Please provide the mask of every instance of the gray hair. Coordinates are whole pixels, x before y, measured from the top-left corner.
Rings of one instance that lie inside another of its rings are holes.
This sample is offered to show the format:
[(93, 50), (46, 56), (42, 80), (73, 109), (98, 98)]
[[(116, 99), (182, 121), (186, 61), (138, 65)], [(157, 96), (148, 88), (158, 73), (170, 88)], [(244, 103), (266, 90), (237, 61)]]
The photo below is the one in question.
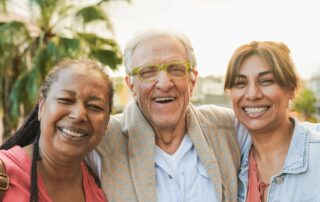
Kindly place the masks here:
[(175, 32), (176, 31), (157, 29), (151, 29), (149, 30), (144, 30), (137, 33), (127, 42), (124, 52), (124, 61), (125, 69), (128, 76), (131, 71), (132, 71), (132, 56), (134, 52), (136, 47), (143, 41), (151, 38), (157, 36), (165, 36), (172, 37), (180, 41), (184, 47), (187, 53), (189, 62), (192, 68), (195, 68), (197, 63), (196, 64), (196, 59), (193, 48), (190, 41), (186, 36), (181, 33)]

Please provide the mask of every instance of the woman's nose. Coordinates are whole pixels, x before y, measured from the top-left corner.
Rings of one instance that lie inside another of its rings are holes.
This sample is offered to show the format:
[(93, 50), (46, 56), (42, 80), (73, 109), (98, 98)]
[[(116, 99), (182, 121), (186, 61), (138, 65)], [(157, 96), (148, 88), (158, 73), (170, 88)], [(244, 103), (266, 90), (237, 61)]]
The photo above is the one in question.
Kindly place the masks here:
[(258, 99), (262, 97), (262, 93), (260, 87), (255, 84), (251, 84), (250, 86), (249, 84), (245, 93), (245, 98), (249, 100), (253, 100)]
[(79, 104), (79, 103), (72, 106), (72, 108), (69, 114), (69, 118), (75, 120), (75, 121), (84, 122), (88, 120), (87, 114), (87, 110), (85, 106), (83, 104)]

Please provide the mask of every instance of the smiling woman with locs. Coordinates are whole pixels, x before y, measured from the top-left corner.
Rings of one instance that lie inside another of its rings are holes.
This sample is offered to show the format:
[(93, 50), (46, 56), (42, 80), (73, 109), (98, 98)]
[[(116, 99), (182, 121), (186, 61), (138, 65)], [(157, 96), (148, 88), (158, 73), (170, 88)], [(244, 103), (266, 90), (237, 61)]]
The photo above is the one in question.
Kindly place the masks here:
[(109, 119), (112, 106), (113, 89), (111, 81), (101, 65), (92, 59), (68, 59), (61, 62), (49, 72), (40, 88), (40, 97), (37, 104), (20, 129), (1, 146), (0, 157), (0, 192), (2, 201), (75, 201), (79, 202), (86, 201), (107, 201), (98, 181), (85, 163), (84, 158), (100, 141), (105, 132)]

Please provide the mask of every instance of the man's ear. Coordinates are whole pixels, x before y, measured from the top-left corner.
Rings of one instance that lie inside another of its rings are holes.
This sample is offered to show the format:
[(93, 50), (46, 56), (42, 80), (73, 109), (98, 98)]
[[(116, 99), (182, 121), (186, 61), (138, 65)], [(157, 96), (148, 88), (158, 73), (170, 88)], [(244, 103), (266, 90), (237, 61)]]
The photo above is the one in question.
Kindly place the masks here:
[(38, 102), (39, 103), (38, 112), (38, 118), (39, 122), (41, 119), (41, 115), (44, 105), (45, 100), (44, 99), (42, 95), (41, 95)]
[(191, 96), (193, 94), (193, 90), (195, 87), (198, 75), (198, 71), (195, 69), (193, 69), (190, 74), (191, 89)]
[(193, 71), (192, 69), (191, 76), (191, 81), (194, 88), (195, 85), (197, 80), (198, 74), (198, 72), (195, 68)]
[(125, 76), (126, 85), (128, 86), (132, 93), (133, 97), (136, 95), (134, 85), (134, 77), (130, 76)]

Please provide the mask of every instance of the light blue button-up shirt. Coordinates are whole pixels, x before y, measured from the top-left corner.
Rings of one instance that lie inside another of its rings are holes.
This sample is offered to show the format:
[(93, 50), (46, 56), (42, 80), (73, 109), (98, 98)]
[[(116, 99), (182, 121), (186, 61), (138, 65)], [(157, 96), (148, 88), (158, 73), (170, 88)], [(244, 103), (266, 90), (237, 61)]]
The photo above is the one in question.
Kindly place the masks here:
[(176, 152), (172, 156), (166, 153), (158, 147), (156, 146), (155, 156), (157, 191), (157, 201), (160, 202), (216, 202), (217, 200), (216, 193), (205, 168), (198, 157), (195, 149), (189, 136), (186, 134), (181, 144)]

